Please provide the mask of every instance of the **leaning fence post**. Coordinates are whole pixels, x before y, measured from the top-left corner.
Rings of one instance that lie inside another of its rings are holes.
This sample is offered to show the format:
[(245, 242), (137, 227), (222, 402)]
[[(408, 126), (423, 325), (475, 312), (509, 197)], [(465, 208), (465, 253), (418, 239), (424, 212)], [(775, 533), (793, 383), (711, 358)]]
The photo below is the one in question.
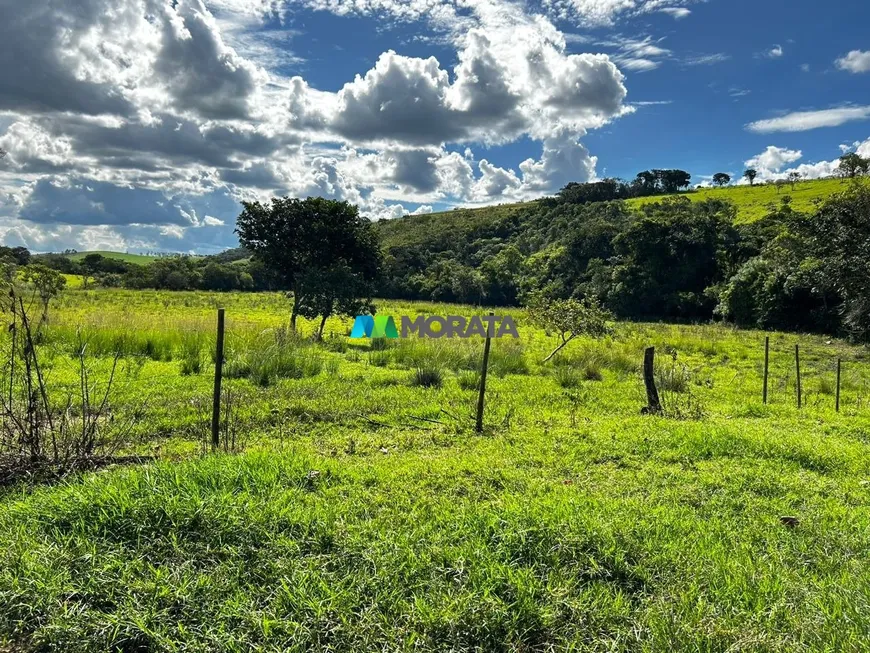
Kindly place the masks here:
[(764, 368), (763, 389), (763, 403), (767, 405), (768, 397), (768, 383), (769, 361), (769, 336), (765, 336)]
[(801, 379), (800, 372), (799, 345), (795, 343), (795, 355), (796, 373), (797, 407), (800, 409), (802, 406)]
[(223, 308), (218, 309), (215, 369), (212, 422), (211, 436), (212, 449), (215, 450), (219, 447), (220, 441), (220, 434), (221, 388), (224, 342), (225, 318), (225, 312)]
[(840, 400), (841, 378), (841, 360), (839, 357), (837, 360), (836, 391), (836, 412), (839, 412), (840, 406)]
[(654, 378), (654, 361), (655, 347), (649, 347), (645, 349), (643, 372), (644, 381), (646, 389), (647, 399), (648, 404), (646, 408), (646, 412), (652, 414), (660, 413), (662, 409)]
[[(476, 424), (476, 432), (480, 433), (483, 429), (483, 418), (485, 399), (485, 394), (489, 354), (490, 354), (491, 340), (492, 321), (487, 322), (487, 328), (479, 389), (479, 394), (477, 407)], [(494, 314), (490, 312), (490, 317)]]

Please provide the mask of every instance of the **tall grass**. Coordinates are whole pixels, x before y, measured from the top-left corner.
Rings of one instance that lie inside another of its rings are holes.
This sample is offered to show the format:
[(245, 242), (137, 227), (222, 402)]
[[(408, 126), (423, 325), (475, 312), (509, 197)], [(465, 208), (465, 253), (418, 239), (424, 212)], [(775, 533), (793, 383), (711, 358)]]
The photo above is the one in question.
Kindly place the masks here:
[(232, 343), (223, 374), (228, 378), (248, 378), (255, 384), (262, 387), (271, 386), (280, 379), (300, 379), (318, 375), (324, 368), (324, 354), (312, 343), (304, 339), (291, 336), (285, 330), (277, 329), (264, 331), (251, 338), (238, 340)]
[(681, 393), (687, 392), (690, 386), (691, 380), (691, 373), (685, 365), (675, 364), (667, 364), (669, 365), (659, 366), (655, 371), (655, 379), (658, 389), (664, 392)]
[[(482, 366), (484, 343), (482, 339), (429, 340), (408, 338), (399, 340), (396, 346), (391, 350), (393, 362), (400, 367), (411, 369), (432, 366), (456, 372), (464, 370), (477, 372)], [(499, 376), (528, 374), (530, 370), (524, 345), (520, 342), (505, 339), (493, 341), (490, 352), (489, 367), (490, 373)]]
[(560, 387), (567, 388), (573, 388), (578, 386), (581, 384), (582, 378), (581, 374), (573, 368), (564, 366), (554, 367), (553, 376)]
[(603, 378), (602, 370), (609, 370), (621, 376), (637, 373), (640, 368), (640, 357), (634, 357), (629, 353), (630, 349), (622, 343), (616, 344), (611, 340), (585, 340), (577, 343), (573, 350), (559, 355), (553, 359), (553, 365), (576, 368), (588, 380), (599, 380)]
[(460, 388), (464, 390), (475, 390), (479, 388), (481, 379), (479, 373), (465, 370), (461, 372), (457, 377), (457, 382)]
[(525, 346), (520, 342), (513, 340), (495, 340), (491, 350), (490, 365), (490, 369), (493, 374), (497, 376), (516, 375), (524, 375), (528, 374), (530, 370), (528, 362), (526, 358)]
[(412, 338), (398, 340), (392, 351), (393, 360), (397, 366), (409, 369), (432, 367), (437, 367), (454, 371), (463, 370), (472, 370), (479, 367), (479, 348), (473, 348), (467, 341), (453, 340), (428, 340)]
[(182, 337), (180, 347), (180, 370), (182, 375), (200, 374), (203, 367), (203, 351), (208, 340), (206, 334), (201, 332), (186, 332)]
[(124, 357), (140, 356), (151, 360), (164, 362), (172, 361), (183, 348), (183, 335), (179, 332), (169, 332), (149, 329), (135, 330), (123, 328), (83, 328), (60, 327), (49, 330), (48, 342), (59, 344), (70, 355), (74, 355), (79, 346), (78, 334), (81, 333), (81, 340), (90, 356), (105, 357), (120, 355)]
[(391, 350), (376, 350), (370, 352), (368, 355), (368, 361), (370, 365), (377, 367), (387, 367), (392, 360)]

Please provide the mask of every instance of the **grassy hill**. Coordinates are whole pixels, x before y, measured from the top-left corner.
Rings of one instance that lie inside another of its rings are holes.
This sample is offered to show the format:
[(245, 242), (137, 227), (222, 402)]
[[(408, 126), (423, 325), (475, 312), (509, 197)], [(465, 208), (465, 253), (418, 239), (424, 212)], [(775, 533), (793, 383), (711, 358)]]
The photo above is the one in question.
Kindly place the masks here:
[(99, 254), (107, 258), (116, 259), (135, 264), (142, 265), (148, 265), (157, 258), (153, 256), (98, 250), (94, 251), (81, 251), (69, 255), (68, 258), (75, 261), (79, 261), (89, 254)]
[[(726, 199), (734, 203), (738, 209), (738, 222), (748, 222), (756, 220), (764, 216), (771, 205), (776, 206), (784, 196), (789, 195), (792, 199), (791, 206), (798, 211), (811, 211), (817, 201), (823, 200), (832, 194), (846, 189), (848, 181), (840, 179), (819, 179), (797, 183), (793, 191), (790, 186), (786, 186), (778, 192), (774, 186), (765, 185), (747, 186), (734, 186), (722, 188), (705, 188), (683, 194), (693, 201), (703, 201), (709, 199)], [(628, 200), (629, 205), (638, 206), (662, 200), (661, 195)]]
[(471, 232), (481, 228), (485, 228), (505, 218), (511, 217), (522, 210), (534, 206), (534, 201), (525, 203), (505, 204), (469, 209), (455, 209), (450, 211), (405, 217), (398, 219), (378, 222), (378, 226), (384, 243), (388, 245), (398, 242), (407, 245), (416, 245), (441, 241), (453, 238), (459, 233)]
[[(535, 201), (469, 209), (460, 209), (417, 216), (412, 216), (378, 223), (385, 244), (389, 246), (395, 244), (410, 245), (436, 242), (455, 237), (459, 234), (479, 231), (533, 206)], [(713, 198), (727, 199), (737, 205), (738, 221), (747, 223), (764, 216), (770, 206), (776, 206), (785, 195), (791, 196), (793, 209), (800, 211), (808, 211), (814, 209), (814, 203), (847, 188), (847, 182), (840, 179), (823, 179), (799, 182), (793, 191), (788, 185), (777, 193), (776, 187), (763, 185), (700, 189), (678, 194), (695, 202)], [(660, 195), (627, 200), (629, 205), (639, 207), (649, 203), (658, 202), (669, 196)]]

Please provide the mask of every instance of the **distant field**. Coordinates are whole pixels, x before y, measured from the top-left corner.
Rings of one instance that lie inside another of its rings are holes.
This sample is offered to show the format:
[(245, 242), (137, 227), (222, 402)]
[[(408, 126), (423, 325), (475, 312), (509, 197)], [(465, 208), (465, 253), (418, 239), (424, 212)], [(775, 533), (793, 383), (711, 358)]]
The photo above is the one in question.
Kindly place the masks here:
[[(811, 211), (815, 206), (815, 202), (825, 199), (832, 194), (846, 189), (849, 182), (841, 179), (823, 179), (799, 182), (793, 191), (789, 185), (781, 188), (779, 192), (772, 186), (759, 184), (754, 186), (743, 185), (720, 188), (707, 188), (683, 194), (693, 201), (701, 201), (709, 199), (727, 199), (737, 206), (739, 222), (750, 222), (761, 218), (773, 207), (777, 206), (786, 194), (792, 198), (791, 207), (798, 211)], [(663, 200), (663, 196), (654, 196), (628, 200), (629, 205), (639, 206)]]
[(83, 287), (83, 278), (81, 275), (67, 274), (61, 274), (66, 280), (66, 288), (79, 288)]
[(68, 256), (69, 259), (77, 261), (81, 260), (89, 254), (99, 254), (107, 258), (118, 259), (130, 263), (142, 265), (147, 265), (154, 261), (156, 257), (144, 255), (98, 250), (96, 251), (85, 251), (77, 252)]

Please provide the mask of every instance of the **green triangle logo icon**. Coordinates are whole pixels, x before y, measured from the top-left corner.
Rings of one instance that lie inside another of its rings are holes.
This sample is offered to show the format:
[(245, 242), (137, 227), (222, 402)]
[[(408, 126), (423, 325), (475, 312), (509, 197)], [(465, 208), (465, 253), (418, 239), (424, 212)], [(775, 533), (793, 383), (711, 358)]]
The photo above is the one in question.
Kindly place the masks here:
[(395, 323), (392, 316), (379, 315), (374, 317), (374, 324), (371, 335), (372, 338), (383, 337), (395, 339), (399, 337)]

